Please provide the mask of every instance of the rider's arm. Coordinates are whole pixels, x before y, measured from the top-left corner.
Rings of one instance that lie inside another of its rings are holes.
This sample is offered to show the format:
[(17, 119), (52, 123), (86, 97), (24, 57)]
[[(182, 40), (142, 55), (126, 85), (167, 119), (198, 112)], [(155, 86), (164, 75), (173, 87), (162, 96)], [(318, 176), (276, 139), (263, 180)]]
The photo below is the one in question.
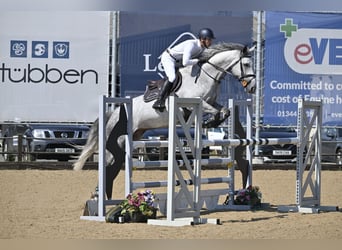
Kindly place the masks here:
[(184, 48), (183, 56), (182, 58), (182, 62), (183, 66), (194, 65), (199, 62), (197, 58), (192, 59), (193, 49), (194, 51), (195, 47), (193, 43), (188, 43)]

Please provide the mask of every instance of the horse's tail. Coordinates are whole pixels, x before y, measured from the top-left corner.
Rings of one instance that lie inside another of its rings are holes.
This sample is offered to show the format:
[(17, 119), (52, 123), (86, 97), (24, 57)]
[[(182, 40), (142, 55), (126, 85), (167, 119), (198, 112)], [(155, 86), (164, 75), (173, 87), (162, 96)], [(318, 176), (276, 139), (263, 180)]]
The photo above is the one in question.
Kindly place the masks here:
[[(88, 158), (92, 156), (98, 149), (98, 139), (99, 123), (99, 119), (96, 119), (93, 124), (89, 132), (89, 133), (86, 144), (85, 144), (79, 157), (75, 163), (73, 165), (73, 169), (76, 170), (81, 170), (83, 167)], [(109, 119), (111, 114), (111, 113), (107, 113), (106, 116), (106, 124)]]

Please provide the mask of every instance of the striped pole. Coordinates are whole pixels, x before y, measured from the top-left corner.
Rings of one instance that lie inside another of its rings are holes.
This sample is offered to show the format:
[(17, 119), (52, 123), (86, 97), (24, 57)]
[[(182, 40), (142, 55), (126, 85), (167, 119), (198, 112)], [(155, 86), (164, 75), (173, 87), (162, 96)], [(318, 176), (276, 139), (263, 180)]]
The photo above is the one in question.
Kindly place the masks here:
[[(253, 138), (249, 139), (232, 139), (210, 140), (204, 140), (202, 141), (203, 147), (214, 146), (230, 146), (235, 147), (239, 146), (256, 145), (268, 145), (291, 144), (298, 144), (299, 140), (296, 136), (292, 138), (261, 138), (257, 139)], [(134, 141), (133, 143), (133, 147), (135, 148), (150, 147), (168, 147), (168, 141)]]
[(211, 146), (231, 146), (233, 147), (251, 145), (269, 145), (290, 144), (298, 144), (299, 140), (299, 139), (295, 137), (293, 138), (274, 138), (246, 139), (232, 139), (212, 140), (203, 140), (203, 143), (204, 147)]

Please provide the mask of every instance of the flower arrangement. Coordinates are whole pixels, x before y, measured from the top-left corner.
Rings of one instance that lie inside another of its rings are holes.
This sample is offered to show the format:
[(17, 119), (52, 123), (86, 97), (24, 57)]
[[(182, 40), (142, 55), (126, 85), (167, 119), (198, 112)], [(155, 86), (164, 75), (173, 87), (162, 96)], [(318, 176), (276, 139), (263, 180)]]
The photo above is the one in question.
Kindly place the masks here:
[(147, 190), (143, 192), (139, 192), (136, 194), (132, 193), (128, 194), (126, 198), (120, 205), (122, 209), (121, 211), (121, 215), (126, 217), (128, 215), (132, 218), (133, 214), (138, 214), (142, 215), (146, 218), (155, 218), (156, 214), (157, 208), (154, 207), (154, 203), (155, 196), (154, 192), (150, 190)]
[(234, 202), (234, 204), (239, 205), (249, 205), (252, 207), (256, 207), (261, 205), (261, 199), (262, 195), (258, 186), (253, 186), (249, 185), (246, 189), (239, 189), (237, 193)]

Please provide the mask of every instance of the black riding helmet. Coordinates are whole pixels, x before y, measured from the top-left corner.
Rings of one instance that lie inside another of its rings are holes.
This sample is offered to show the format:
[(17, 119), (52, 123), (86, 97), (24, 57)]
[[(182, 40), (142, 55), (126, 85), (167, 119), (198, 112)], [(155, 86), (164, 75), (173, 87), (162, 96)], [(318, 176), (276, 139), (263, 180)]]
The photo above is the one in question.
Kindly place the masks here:
[(215, 39), (213, 31), (209, 28), (204, 28), (200, 30), (198, 36), (198, 38), (203, 39), (207, 38), (214, 39)]

